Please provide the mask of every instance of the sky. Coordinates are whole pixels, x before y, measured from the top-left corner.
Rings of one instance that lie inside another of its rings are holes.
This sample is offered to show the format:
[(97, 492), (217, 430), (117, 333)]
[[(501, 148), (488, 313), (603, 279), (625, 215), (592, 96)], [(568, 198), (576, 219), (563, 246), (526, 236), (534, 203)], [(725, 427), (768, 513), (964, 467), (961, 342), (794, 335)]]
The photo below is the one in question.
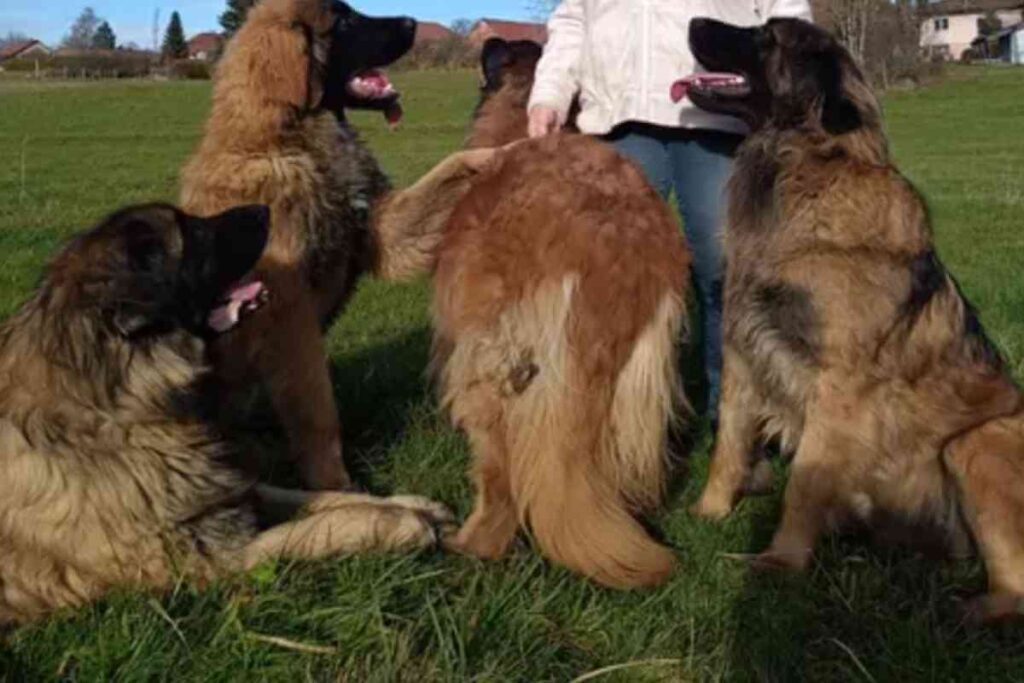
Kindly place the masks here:
[[(159, 8), (161, 36), (172, 11), (179, 11), (187, 35), (220, 28), (216, 19), (225, 6), (224, 0), (0, 0), (0, 37), (12, 31), (22, 33), (52, 46), (56, 46), (85, 5), (92, 6), (99, 17), (109, 21), (120, 43), (134, 42), (143, 47), (151, 47), (154, 14)], [(529, 0), (355, 0), (350, 4), (366, 14), (407, 14), (422, 20), (438, 21), (445, 24), (460, 18), (476, 19), (483, 16), (510, 19), (530, 19)]]

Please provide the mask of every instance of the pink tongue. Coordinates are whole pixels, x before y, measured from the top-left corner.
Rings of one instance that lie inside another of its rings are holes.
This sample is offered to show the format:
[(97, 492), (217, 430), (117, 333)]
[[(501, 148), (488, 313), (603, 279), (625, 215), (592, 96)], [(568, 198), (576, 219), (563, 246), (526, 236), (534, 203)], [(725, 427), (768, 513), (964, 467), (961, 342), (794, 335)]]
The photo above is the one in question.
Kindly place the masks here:
[(379, 88), (383, 89), (387, 87), (388, 81), (384, 74), (378, 71), (365, 72), (360, 76), (361, 80), (368, 82)]
[(208, 317), (207, 322), (210, 328), (219, 333), (227, 332), (237, 324), (242, 304), (241, 301), (232, 300), (226, 304), (222, 305), (211, 311)]
[(236, 326), (241, 321), (243, 308), (247, 303), (255, 301), (264, 290), (263, 284), (258, 280), (236, 285), (226, 293), (227, 301), (210, 311), (206, 322), (210, 328), (219, 333), (227, 332)]
[(257, 280), (243, 285), (239, 285), (231, 289), (228, 293), (228, 297), (231, 302), (242, 302), (255, 299), (263, 289), (263, 284)]
[(671, 87), (671, 97), (672, 101), (677, 103), (684, 99), (688, 93), (690, 88), (691, 82), (689, 79), (682, 79), (675, 82)]
[(741, 76), (732, 73), (716, 72), (704, 72), (706, 73), (693, 74), (676, 81), (671, 87), (670, 95), (674, 103), (678, 102), (687, 96), (691, 88), (695, 85), (712, 85), (720, 83), (728, 83), (743, 80)]
[(397, 100), (384, 111), (384, 115), (390, 128), (394, 130), (403, 117), (403, 110), (401, 105)]

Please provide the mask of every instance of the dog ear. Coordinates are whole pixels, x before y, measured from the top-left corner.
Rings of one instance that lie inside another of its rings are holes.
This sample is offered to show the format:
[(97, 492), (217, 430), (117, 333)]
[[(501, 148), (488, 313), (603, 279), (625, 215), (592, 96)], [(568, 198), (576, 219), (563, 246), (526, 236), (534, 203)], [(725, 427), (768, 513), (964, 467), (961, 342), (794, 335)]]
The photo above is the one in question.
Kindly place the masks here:
[(860, 128), (864, 123), (857, 107), (847, 95), (844, 86), (844, 68), (834, 48), (825, 52), (819, 61), (822, 90), (824, 94), (821, 111), (821, 124), (825, 131), (832, 135), (841, 135)]
[(151, 225), (138, 218), (127, 223), (123, 226), (124, 276), (115, 279), (111, 284), (109, 319), (114, 329), (123, 336), (131, 337), (157, 323), (157, 312), (161, 310), (166, 291), (170, 255), (164, 242)]
[(300, 24), (287, 27), (283, 26), (264, 31), (261, 42), (251, 45), (249, 78), (262, 84), (260, 90), (268, 100), (305, 110), (322, 95), (322, 75), (318, 73), (312, 54), (314, 44), (311, 29)]
[(500, 38), (492, 37), (485, 42), (481, 55), (481, 62), (483, 77), (483, 89), (499, 89), (502, 84), (502, 70), (511, 63), (513, 59), (511, 47), (508, 42)]

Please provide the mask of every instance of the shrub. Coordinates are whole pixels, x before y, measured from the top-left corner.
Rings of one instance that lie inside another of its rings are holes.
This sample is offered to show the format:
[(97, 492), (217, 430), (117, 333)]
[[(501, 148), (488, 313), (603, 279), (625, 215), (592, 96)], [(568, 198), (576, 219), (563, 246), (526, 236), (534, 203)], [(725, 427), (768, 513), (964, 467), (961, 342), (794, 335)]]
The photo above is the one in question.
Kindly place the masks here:
[(169, 77), (174, 79), (195, 80), (209, 80), (212, 76), (213, 65), (207, 62), (194, 60), (177, 60), (170, 65)]

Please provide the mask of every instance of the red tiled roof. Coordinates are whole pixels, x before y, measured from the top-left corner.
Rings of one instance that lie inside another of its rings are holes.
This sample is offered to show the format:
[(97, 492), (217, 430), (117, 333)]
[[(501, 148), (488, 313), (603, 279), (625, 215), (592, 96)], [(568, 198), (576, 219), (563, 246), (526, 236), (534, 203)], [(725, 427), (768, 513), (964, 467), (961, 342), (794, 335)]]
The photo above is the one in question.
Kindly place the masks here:
[(447, 39), (453, 36), (454, 32), (445, 26), (435, 22), (418, 22), (415, 39), (415, 43), (419, 44)]
[(188, 51), (190, 55), (194, 55), (200, 52), (205, 52), (209, 53), (219, 50), (223, 42), (223, 38), (220, 34), (213, 32), (205, 32), (193, 36), (188, 42)]
[(547, 30), (544, 24), (536, 23), (520, 22), (485, 18), (478, 21), (470, 35), (477, 41), (482, 43), (487, 37), (498, 37), (509, 41), (520, 40), (530, 40), (543, 44), (547, 39)]
[(30, 40), (19, 41), (11, 43), (0, 49), (0, 60), (4, 60), (16, 57), (23, 52), (38, 44), (41, 45), (40, 41), (33, 39), (28, 39)]

